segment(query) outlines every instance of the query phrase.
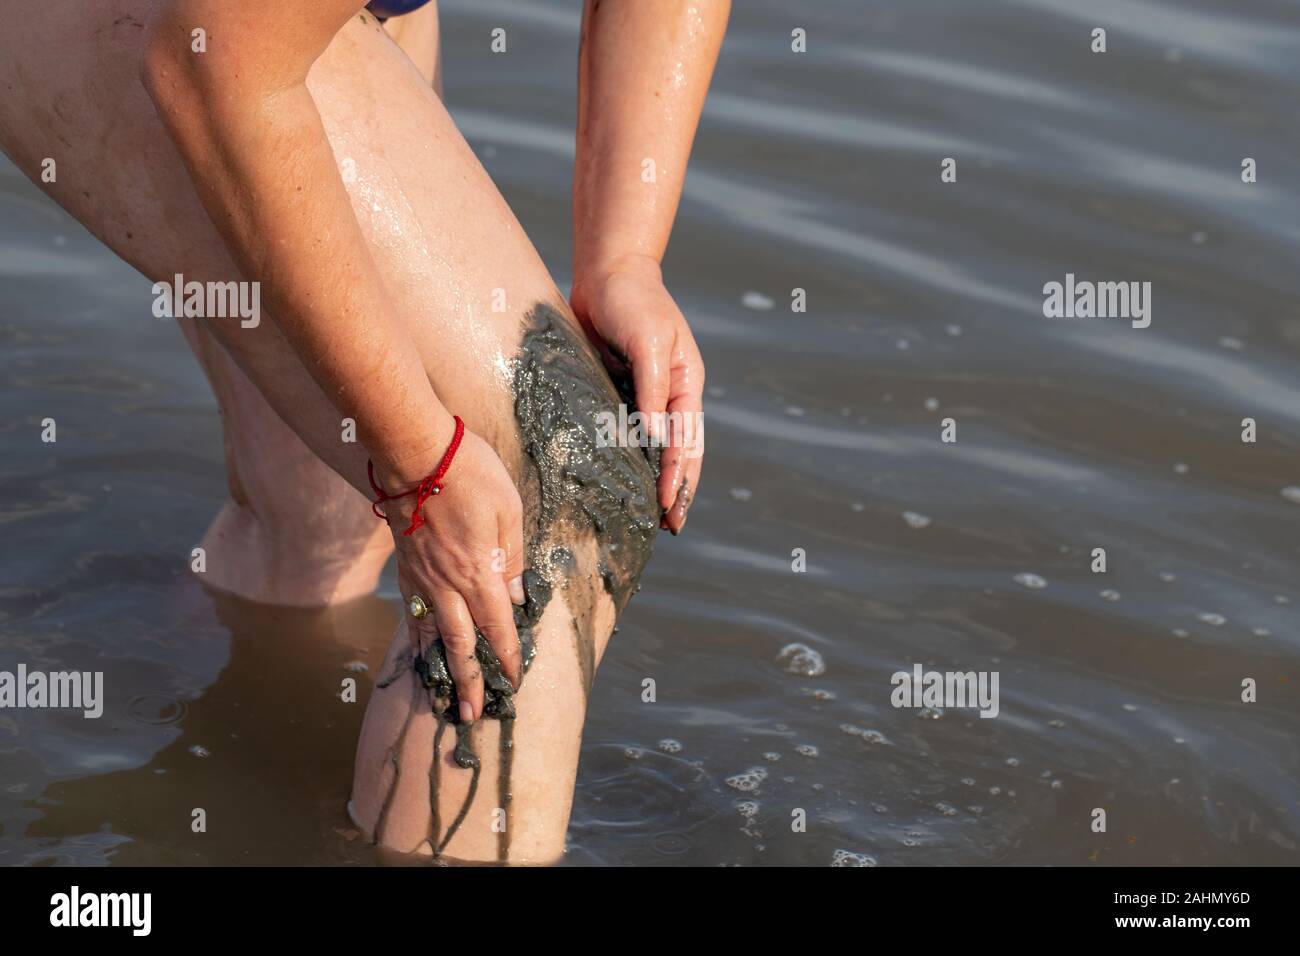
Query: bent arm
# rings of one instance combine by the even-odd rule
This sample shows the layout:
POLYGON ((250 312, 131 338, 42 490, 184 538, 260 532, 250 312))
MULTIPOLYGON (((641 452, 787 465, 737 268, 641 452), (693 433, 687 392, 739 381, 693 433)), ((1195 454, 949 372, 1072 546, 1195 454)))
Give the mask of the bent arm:
POLYGON ((730 0, 664 0, 652 3, 629 0, 587 0, 584 10, 579 68, 579 100, 573 205, 575 283, 611 270, 627 256, 661 261, 676 214, 692 144, 729 15, 730 0), (645 160, 653 160, 653 182, 651 178, 645 160))
POLYGON ((306 85, 307 72, 343 25, 364 6, 356 0, 171 0, 152 25, 141 70, 143 80, 194 181, 201 200, 244 276, 262 282, 262 296, 281 331, 342 415, 356 419, 359 438, 389 481, 417 480, 430 460, 437 462, 455 427, 433 390, 405 324, 396 315, 350 204, 318 111, 306 85), (205 31, 206 53, 192 50, 194 30, 205 31))

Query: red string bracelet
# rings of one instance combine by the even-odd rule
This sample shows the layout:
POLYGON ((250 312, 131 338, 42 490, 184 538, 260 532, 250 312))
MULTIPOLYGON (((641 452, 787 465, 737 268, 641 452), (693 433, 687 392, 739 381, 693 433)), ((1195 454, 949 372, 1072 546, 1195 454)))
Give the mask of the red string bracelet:
POLYGON ((381 520, 387 520, 387 516, 378 509, 382 502, 415 495, 416 503, 409 527, 402 533, 408 537, 425 524, 422 508, 428 498, 443 491, 443 480, 455 456, 464 434, 464 424, 460 416, 454 416, 455 430, 450 443, 436 471, 422 479, 416 488, 397 494, 388 494, 377 483, 374 476, 373 462, 368 459, 368 478, 377 498, 372 504, 372 512, 381 520))

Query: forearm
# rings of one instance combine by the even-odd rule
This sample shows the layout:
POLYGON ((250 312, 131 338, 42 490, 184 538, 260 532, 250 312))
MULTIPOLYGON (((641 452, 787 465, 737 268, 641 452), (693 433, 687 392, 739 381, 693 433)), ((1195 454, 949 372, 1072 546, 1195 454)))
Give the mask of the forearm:
POLYGON ((259 67, 255 48, 214 48, 205 54, 188 54, 186 22, 161 23, 144 67, 145 81, 198 189, 199 195, 245 277, 262 283, 262 302, 342 416, 356 419, 359 438, 387 476, 409 478, 437 456, 451 434, 451 418, 435 396, 405 325, 395 316, 342 182, 318 112, 304 82, 306 69, 279 74, 259 67), (184 32, 171 43, 165 31, 174 28, 184 32))
POLYGON ((730 0, 667 0, 651 3, 634 0, 607 0, 599 5, 587 0, 584 11, 579 68, 579 105, 574 187, 574 284, 609 269, 627 257, 662 260, 676 214, 692 143, 729 15, 730 0))

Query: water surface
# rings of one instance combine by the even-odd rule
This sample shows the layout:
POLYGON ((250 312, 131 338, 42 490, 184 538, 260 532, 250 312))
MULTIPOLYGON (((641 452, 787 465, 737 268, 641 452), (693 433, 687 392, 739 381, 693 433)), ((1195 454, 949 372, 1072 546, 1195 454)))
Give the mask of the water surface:
MULTIPOLYGON (((737 2, 665 268, 708 362, 708 458, 687 534, 664 540, 602 666, 592 698, 570 835, 570 862, 610 864, 1219 864, 1300 862, 1299 647, 1300 487, 1300 311, 1298 307, 1300 7, 1277 1, 886 0, 807 3, 737 2), (889 675, 918 663, 929 669, 1000 672, 1000 716, 893 709, 889 675), (1153 282, 1153 324, 1043 318, 1041 287, 1065 278, 1153 282), (794 642, 818 652, 823 674, 791 673, 780 652, 794 642), (1095 26, 1108 28, 1108 53, 1089 51, 1095 26), (1094 807, 1108 810, 1108 833, 1088 829, 1094 807), (1258 161, 1259 182, 1241 183, 1242 158, 1258 161), (808 53, 790 52, 793 28, 808 30, 808 53), (1240 441, 1242 418, 1257 419, 1258 442, 1240 441), (939 181, 943 158, 957 159, 957 183, 939 181), (1242 679, 1258 681, 1258 703, 1240 701, 1242 679), (1090 571, 1093 548, 1107 550, 1107 573, 1090 571), (943 418, 957 422, 957 442, 939 441, 943 418), (794 288, 807 290, 807 312, 790 311, 794 288), (657 702, 641 702, 644 678, 655 679, 657 702)), ((342 817, 362 707, 337 700, 340 679, 353 673, 367 690, 397 614, 391 571, 379 596, 325 613, 262 608, 206 594, 187 573, 188 556, 225 496, 216 406, 178 330, 148 314, 147 286, 5 162, 0 182, 0 667, 103 669, 109 699, 97 722, 64 712, 0 711, 0 863, 365 863, 379 860, 342 817), (189 833, 191 808, 206 808, 212 837, 189 833), (38 441, 43 418, 59 421, 58 444, 38 441)), ((463 1, 444 4, 446 96, 454 115, 560 280, 567 283, 577 3, 463 1), (507 27, 509 54, 489 52, 489 31, 507 27)))

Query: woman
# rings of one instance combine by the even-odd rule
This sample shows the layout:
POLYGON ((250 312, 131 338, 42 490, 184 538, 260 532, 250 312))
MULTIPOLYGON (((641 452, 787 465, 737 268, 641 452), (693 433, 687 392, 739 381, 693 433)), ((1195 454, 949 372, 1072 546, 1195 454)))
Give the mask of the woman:
POLYGON ((704 371, 696 345, 659 272, 698 118, 729 11, 727 3, 591 1, 584 10, 574 202, 575 274, 570 303, 563 299, 522 230, 438 100, 437 18, 432 3, 384 23, 354 0, 51 0, 8 20, 0 40, 0 144, 18 166, 121 257, 155 281, 256 281, 270 322, 178 318, 213 387, 223 416, 231 497, 204 538, 207 583, 259 602, 308 605, 341 602, 370 591, 394 547, 408 618, 395 636, 363 725, 350 808, 357 823, 385 847, 461 860, 548 862, 562 854, 589 680, 660 527, 680 532, 699 476, 699 454, 666 447, 655 480, 651 454, 594 440, 593 419, 621 401, 587 339, 630 371, 634 403, 644 412, 699 413, 704 371))

